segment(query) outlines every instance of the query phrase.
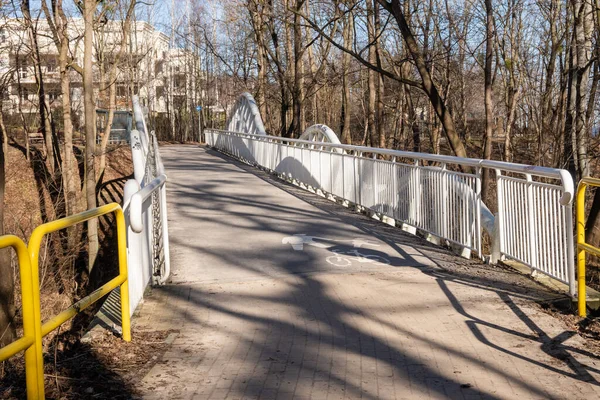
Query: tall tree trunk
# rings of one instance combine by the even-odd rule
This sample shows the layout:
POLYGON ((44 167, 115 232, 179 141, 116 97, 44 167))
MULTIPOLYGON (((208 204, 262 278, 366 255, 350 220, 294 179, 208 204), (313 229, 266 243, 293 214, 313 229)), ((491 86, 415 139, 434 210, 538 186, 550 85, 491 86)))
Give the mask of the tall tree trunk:
POLYGON ((512 130, 515 120, 516 110, 518 102, 520 92, 518 88, 511 87, 509 90, 507 108, 508 106, 507 114, 506 129, 505 127, 504 160, 507 162, 512 162, 512 130))
MULTIPOLYGON (((376 128, 378 140, 377 146, 381 148, 386 148, 387 146, 384 125, 384 98, 385 94, 384 85, 384 77, 382 73, 377 73, 377 82, 376 89, 377 87, 376 104, 376 128)), ((381 32, 380 13, 380 5, 376 2, 374 2, 373 7, 374 14, 375 52, 376 64, 380 69, 382 68, 381 55, 381 45, 380 36, 381 32)))
POLYGON ((49 110, 47 106, 43 77, 41 69, 41 58, 38 45, 36 28, 33 23, 30 12, 30 4, 29 0, 23 0, 21 4, 21 9, 25 22, 32 51, 31 55, 38 87, 38 101, 40 120, 40 128, 44 138, 46 154, 48 162, 48 169, 53 174, 56 168, 58 169, 60 162, 60 154, 57 150, 58 146, 58 141, 53 132, 50 121, 49 110))
MULTIPOLYGON (((376 110, 377 88, 377 77, 376 72, 371 69, 367 69, 368 79, 368 90, 367 94, 368 98, 367 105, 367 123, 370 142, 370 146, 377 147, 379 141, 377 136, 376 121, 376 110)), ((373 0, 366 0, 367 36, 369 45, 368 52, 368 62, 375 66, 377 62, 377 57, 375 45, 374 7, 373 0)))
POLYGON ((77 186, 75 181, 74 168, 76 167, 73 149, 73 127, 71 113, 71 101, 69 67, 69 38, 67 32, 67 28, 68 20, 62 6, 62 0, 57 0, 55 7, 58 14, 57 23, 57 31, 59 47, 59 64, 63 121, 64 141, 64 161, 62 167, 64 178, 64 183, 65 209, 67 215, 72 215, 78 210, 77 203, 77 186))
MULTIPOLYGON (((93 49, 93 29, 94 15, 97 3, 96 0, 84 0, 84 50, 83 81, 84 103, 85 137, 86 137, 85 156, 85 188, 86 192, 87 209, 92 209, 97 206, 96 195, 95 154, 96 129, 95 122, 96 112, 94 100, 93 73, 92 53, 93 49)), ((97 219, 90 219, 87 224, 88 246, 88 272, 91 272, 97 257, 99 248, 98 239, 98 223, 97 219)))
MULTIPOLYGON (((486 54, 484 70, 484 87, 485 125, 485 141, 483 154, 483 158, 489 160, 492 155, 492 144, 494 127, 493 102, 493 65, 494 43, 494 26, 492 0, 485 0, 486 18, 486 54)), ((486 202, 490 184, 490 169, 484 168, 482 176, 482 199, 486 202)))
MULTIPOLYGON (((349 78, 350 70, 350 56, 346 51, 342 55, 342 96, 341 119, 341 136, 342 143, 348 144, 352 144, 352 140, 350 128, 351 120, 351 103, 349 78)), ((345 48, 351 48, 353 40, 353 27, 354 17, 352 13, 347 13, 343 29, 343 42, 345 48)))
MULTIPOLYGON (((288 114, 291 107, 292 113, 291 124, 284 126, 285 132, 284 136, 293 137, 296 122, 293 117, 294 111, 294 85, 296 72, 295 69, 295 62, 293 55, 294 35, 292 25, 295 20, 290 11, 294 0, 284 0, 286 17, 284 23, 284 34, 285 36, 284 49, 286 65, 289 67, 285 69, 286 87, 286 99, 282 105, 282 109, 285 108, 288 114)), ((286 123, 288 119, 289 115, 286 115, 286 123)))
POLYGON ((588 85, 591 65, 591 55, 593 28, 593 19, 594 13, 592 7, 591 0, 582 0, 578 13, 577 20, 575 26, 577 48, 576 46, 577 67, 578 71, 577 75, 576 98, 575 129, 575 138, 577 146, 578 173, 580 177, 588 176, 590 172, 589 169, 589 160, 587 152, 588 146, 588 133, 586 117, 587 113, 587 100, 589 89, 588 85))
POLYGON ((266 102, 265 97, 267 61, 263 38, 264 30, 264 8, 262 0, 250 0, 248 3, 248 8, 252 24, 255 37, 257 53, 256 61, 257 65, 257 86, 255 92, 255 97, 262 117, 267 119, 266 102))
POLYGON ((305 0, 295 0, 295 8, 293 30, 294 72, 293 99, 294 116, 293 123, 295 135, 298 137, 304 132, 306 118, 305 114, 304 97, 304 68, 303 57, 304 53, 302 33, 301 17, 300 15, 305 0))
MULTIPOLYGON (((23 90, 20 79, 20 75, 18 72, 16 75, 18 93, 19 99, 17 102, 17 108, 23 129, 25 146, 26 148, 26 159, 29 163, 30 159, 30 146, 28 134, 29 130, 29 127, 25 118, 22 105, 23 101, 22 100, 22 90, 23 90)), ((16 60, 16 65, 19 66, 21 62, 18 51, 15 56, 16 60)))
MULTIPOLYGON (((600 42, 597 41, 594 49, 596 58, 592 69, 593 73, 593 79, 588 102, 588 108, 586 114, 586 118, 589 134, 593 134, 592 130, 596 106, 598 85, 600 81, 600 62, 598 58, 600 55, 600 42)), ((596 189, 593 200, 586 223, 586 229, 587 234, 586 241, 592 245, 597 247, 600 242, 600 225, 598 222, 600 219, 600 190, 596 189)), ((597 30, 600 29, 600 0, 595 0, 594 5, 596 11, 594 17, 595 26, 597 30)))
POLYGON ((570 0, 570 10, 572 14, 572 32, 569 58, 567 111, 565 120, 564 151, 568 168, 575 178, 589 175, 589 169, 587 152, 586 109, 586 100, 588 88, 591 51, 591 42, 593 15, 590 0, 570 0))
MULTIPOLYGON (((15 315, 14 292, 14 284, 13 267, 11 263, 11 253, 10 249, 2 249, 0 252, 0 275, 3 279, 0 279, 0 346, 6 345, 12 342, 16 336, 16 328, 14 322, 15 315)), ((4 206, 5 188, 5 182, 6 148, 4 145, 5 138, 7 134, 3 118, 1 107, 0 108, 0 128, 2 136, 3 144, 0 148, 0 236, 4 234, 4 216, 5 210, 4 206)))

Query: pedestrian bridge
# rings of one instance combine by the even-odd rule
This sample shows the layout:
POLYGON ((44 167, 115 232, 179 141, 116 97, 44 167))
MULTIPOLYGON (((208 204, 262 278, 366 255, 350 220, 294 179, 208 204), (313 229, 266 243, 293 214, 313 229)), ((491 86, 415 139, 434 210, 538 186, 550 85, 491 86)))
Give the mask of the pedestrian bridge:
POLYGON ((598 359, 577 333, 536 304, 576 296, 572 209, 574 184, 567 171, 507 163, 343 145, 329 128, 317 124, 298 139, 267 136, 253 98, 244 94, 237 103, 226 131, 205 130, 206 146, 182 145, 158 146, 154 136, 145 126, 138 103, 134 102, 137 125, 131 144, 136 176, 125 187, 129 301, 123 319, 135 312, 133 330, 175 330, 169 348, 137 386, 138 394, 150 399, 311 398, 317 399, 524 398, 594 398, 600 396, 598 359), (555 281, 564 294, 551 290, 499 263, 513 261, 555 281), (486 168, 493 172, 493 205, 481 201, 481 175, 486 168), (147 284, 153 284, 153 290, 141 301, 147 284))

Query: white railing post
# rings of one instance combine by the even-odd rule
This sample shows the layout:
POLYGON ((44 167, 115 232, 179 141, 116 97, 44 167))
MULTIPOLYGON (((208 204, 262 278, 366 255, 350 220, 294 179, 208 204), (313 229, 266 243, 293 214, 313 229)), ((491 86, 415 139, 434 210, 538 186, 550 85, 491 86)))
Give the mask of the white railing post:
POLYGON ((479 259, 483 258, 482 257, 482 245, 481 232, 482 198, 481 199, 482 191, 482 168, 478 166, 476 169, 476 188, 474 197, 475 205, 474 222, 475 220, 475 235, 474 235, 476 243, 475 246, 477 250, 479 259))
POLYGON ((492 238, 492 249, 490 262, 493 264, 497 264, 501 259, 502 255, 505 250, 504 225, 505 216, 504 207, 504 182, 502 178, 502 172, 496 168, 495 173, 496 173, 497 193, 497 207, 498 211, 495 220, 494 233, 492 238))
POLYGON ((528 216, 529 232, 528 231, 529 239, 529 260, 532 270, 532 274, 536 274, 538 269, 537 234, 537 220, 535 217, 536 208, 535 208, 533 192, 532 178, 530 174, 525 174, 527 183, 526 190, 526 207, 528 216))
POLYGON ((399 204, 398 181, 398 166, 396 158, 397 157, 393 157, 392 162, 392 169, 393 199, 392 212, 394 220, 398 219, 399 204))
POLYGON ((446 170, 447 166, 444 162, 441 166, 441 181, 442 191, 441 195, 442 205, 442 221, 439 222, 442 224, 441 235, 446 238, 449 237, 449 227, 448 203, 449 199, 448 194, 448 175, 446 170))
POLYGON ((403 224, 403 230, 414 235, 418 231, 416 227, 420 225, 419 214, 418 210, 421 202, 421 189, 420 174, 419 161, 415 159, 413 166, 410 170, 409 189, 410 194, 408 215, 409 219, 408 224, 403 224))
POLYGON ((168 226, 167 209, 166 186, 166 182, 160 189, 159 196, 161 197, 160 208, 160 214, 162 229, 163 250, 164 254, 164 265, 165 269, 163 275, 158 278, 158 284, 165 284, 170 275, 170 250, 169 241, 168 226))

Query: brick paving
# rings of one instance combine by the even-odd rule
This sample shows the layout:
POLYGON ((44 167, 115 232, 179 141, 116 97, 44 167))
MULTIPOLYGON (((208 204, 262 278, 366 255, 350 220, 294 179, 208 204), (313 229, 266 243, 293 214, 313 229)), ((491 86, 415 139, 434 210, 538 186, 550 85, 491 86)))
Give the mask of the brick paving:
POLYGON ((586 341, 561 321, 542 311, 533 301, 557 297, 526 278, 504 270, 461 259, 420 239, 273 180, 265 174, 234 163, 211 151, 187 145, 162 149, 170 180, 169 203, 173 283, 152 291, 134 319, 134 329, 176 329, 175 341, 138 386, 144 398, 153 399, 505 399, 593 399, 599 397, 600 359, 589 350, 586 341), (313 243, 294 250, 289 240, 303 234, 316 237, 313 243))

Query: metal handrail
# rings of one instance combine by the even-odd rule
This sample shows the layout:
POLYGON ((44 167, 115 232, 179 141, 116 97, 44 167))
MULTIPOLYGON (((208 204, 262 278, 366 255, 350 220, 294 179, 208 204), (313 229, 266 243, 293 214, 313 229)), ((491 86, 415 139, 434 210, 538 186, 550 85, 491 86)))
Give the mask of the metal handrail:
MULTIPOLYGON (((318 147, 323 147, 339 149, 360 153, 367 153, 376 154, 399 158, 411 158, 416 160, 458 165, 473 167, 479 167, 493 169, 500 169, 509 172, 533 175, 560 180, 562 183, 564 194, 560 201, 562 205, 567 205, 574 199, 574 185, 570 174, 565 170, 553 168, 521 164, 490 160, 477 159, 435 154, 412 152, 379 148, 322 142, 318 142, 318 147)), ((212 131, 251 137, 254 139, 265 141, 279 141, 283 143, 293 143, 297 144, 315 146, 315 142, 311 141, 274 136, 260 135, 216 129, 207 129, 207 131, 212 131)))
POLYGON ((25 356, 27 395, 28 399, 44 399, 44 373, 42 349, 42 338, 116 288, 120 286, 122 333, 122 338, 127 342, 131 341, 131 329, 129 307, 127 250, 126 228, 124 214, 119 204, 111 203, 103 206, 64 218, 43 224, 33 230, 27 247, 18 237, 8 235, 0 237, 0 248, 13 247, 17 252, 20 267, 22 294, 24 336, 11 344, 0 349, 0 362, 5 360, 24 350, 25 356), (116 221, 119 268, 119 275, 70 307, 42 324, 40 300, 39 265, 39 256, 42 240, 46 235, 107 214, 114 214, 116 221))
POLYGON ((162 174, 153 180, 132 196, 129 203, 130 215, 130 224, 133 231, 137 233, 141 233, 144 227, 143 218, 143 203, 153 195, 158 190, 164 185, 167 180, 166 174, 162 174))

